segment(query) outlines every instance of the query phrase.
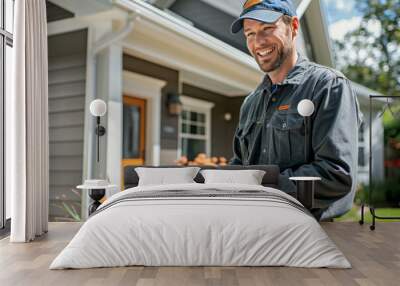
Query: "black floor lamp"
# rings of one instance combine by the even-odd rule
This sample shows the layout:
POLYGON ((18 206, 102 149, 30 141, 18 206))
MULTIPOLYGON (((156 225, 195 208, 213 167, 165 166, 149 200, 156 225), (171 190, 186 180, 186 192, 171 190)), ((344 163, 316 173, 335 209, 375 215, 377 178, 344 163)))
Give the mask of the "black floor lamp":
MULTIPOLYGON (((316 182, 322 179, 319 177, 304 176, 302 177, 290 177, 289 179, 296 183, 297 193, 297 198, 306 208, 310 210, 315 208, 314 202, 314 198, 316 182)), ((305 163, 310 163, 310 150, 311 146, 309 133, 311 128, 310 116, 314 113, 315 108, 313 102, 307 99, 299 101, 297 108, 298 113, 304 118, 305 128, 305 163)))

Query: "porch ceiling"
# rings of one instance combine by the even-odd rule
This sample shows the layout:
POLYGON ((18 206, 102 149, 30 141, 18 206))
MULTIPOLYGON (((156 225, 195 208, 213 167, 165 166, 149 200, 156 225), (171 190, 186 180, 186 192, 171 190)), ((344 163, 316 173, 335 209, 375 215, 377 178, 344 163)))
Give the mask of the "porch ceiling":
POLYGON ((249 92, 248 90, 244 90, 233 87, 230 85, 225 84, 221 82, 192 72, 183 70, 180 74, 180 81, 183 83, 189 84, 197 87, 217 93, 227 96, 231 97, 240 96, 246 96, 249 92))
POLYGON ((51 2, 73 13, 77 16, 81 16, 88 15, 101 12, 106 11, 110 9, 110 0, 99 0, 93 1, 71 0, 67 0, 69 1, 61 0, 49 0, 49 2, 51 2))
POLYGON ((142 12, 136 20, 133 30, 123 41, 124 52, 141 57, 145 59, 180 71, 182 76, 181 80, 190 83, 196 83, 196 85, 227 96, 242 96, 252 91, 261 80, 263 73, 259 70, 257 65, 251 57, 200 31, 190 31, 194 27, 183 27, 170 22, 160 24, 153 15, 147 15, 148 11, 142 12))

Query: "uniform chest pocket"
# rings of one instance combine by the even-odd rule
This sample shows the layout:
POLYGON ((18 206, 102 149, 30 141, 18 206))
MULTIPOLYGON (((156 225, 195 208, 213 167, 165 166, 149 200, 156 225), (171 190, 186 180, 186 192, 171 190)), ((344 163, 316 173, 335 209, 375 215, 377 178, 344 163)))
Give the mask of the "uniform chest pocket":
POLYGON ((296 112, 278 112, 271 118, 270 125, 272 131, 271 133, 272 137, 270 142, 275 148, 276 155, 283 167, 292 167, 303 162, 305 146, 305 132, 304 119, 296 112))
POLYGON ((301 129, 298 131, 304 131, 304 121, 303 117, 296 113, 277 113, 272 117, 271 122, 271 127, 278 130, 286 131, 296 129, 301 129))

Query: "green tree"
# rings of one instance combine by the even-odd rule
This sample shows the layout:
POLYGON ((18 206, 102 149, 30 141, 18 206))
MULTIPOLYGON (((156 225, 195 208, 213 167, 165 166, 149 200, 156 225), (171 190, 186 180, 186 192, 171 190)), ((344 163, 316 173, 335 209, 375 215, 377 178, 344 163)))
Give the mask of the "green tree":
POLYGON ((400 0, 356 0, 356 9, 362 13, 362 19, 360 25, 350 32, 345 35, 343 41, 336 41, 336 51, 335 55, 338 66, 350 79, 386 95, 400 95, 400 0))
MULTIPOLYGON (((344 36, 343 41, 335 41, 335 54, 337 66, 345 75, 353 81, 368 87, 384 95, 400 96, 400 0, 355 0, 357 10, 362 14, 360 24, 344 36)), ((399 186, 400 170, 398 166, 400 158, 400 104, 391 104, 386 106, 383 118, 384 126, 385 158, 386 181, 379 186, 375 186, 375 195, 381 196, 372 200, 376 202, 385 200, 385 204, 398 204, 400 197, 399 186)))

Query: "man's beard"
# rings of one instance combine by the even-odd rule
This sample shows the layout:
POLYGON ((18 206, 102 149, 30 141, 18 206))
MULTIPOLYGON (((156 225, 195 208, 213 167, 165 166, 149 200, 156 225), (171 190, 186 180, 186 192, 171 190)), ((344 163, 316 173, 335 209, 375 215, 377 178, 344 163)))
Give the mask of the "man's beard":
POLYGON ((287 48, 283 48, 282 52, 281 53, 278 49, 277 53, 277 57, 275 61, 271 63, 268 63, 266 67, 264 67, 265 63, 261 63, 257 61, 258 64, 261 69, 262 70, 266 73, 268 73, 276 70, 282 65, 292 52, 293 48, 290 46, 287 48))

